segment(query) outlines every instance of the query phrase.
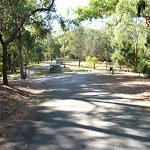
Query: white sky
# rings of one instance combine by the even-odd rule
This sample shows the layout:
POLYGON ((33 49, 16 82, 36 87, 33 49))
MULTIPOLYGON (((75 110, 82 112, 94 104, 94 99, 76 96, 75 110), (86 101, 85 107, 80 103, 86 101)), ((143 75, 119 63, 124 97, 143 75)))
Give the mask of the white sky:
MULTIPOLYGON (((59 14, 63 17, 67 17, 67 11, 65 11, 69 8, 71 8, 75 9, 79 6, 84 6, 88 4, 89 0, 57 0, 55 1, 57 12, 57 14, 59 14)), ((103 23, 95 21, 94 20, 90 26, 97 29, 101 29, 100 28, 103 24, 103 23)), ((54 30, 59 30, 59 26, 57 22, 55 20, 54 22, 54 26, 55 26, 54 30)))
POLYGON ((66 9, 68 9, 70 7, 75 9, 79 6, 83 6, 88 4, 89 0, 56 0, 55 2, 57 10, 58 13, 61 14, 64 18, 66 14, 66 9))

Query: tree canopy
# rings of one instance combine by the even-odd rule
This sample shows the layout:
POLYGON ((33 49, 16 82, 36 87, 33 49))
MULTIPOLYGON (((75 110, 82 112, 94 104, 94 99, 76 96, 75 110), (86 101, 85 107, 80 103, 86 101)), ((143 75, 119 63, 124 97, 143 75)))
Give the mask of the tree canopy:
POLYGON ((3 51, 3 81, 5 85, 8 85, 7 72, 7 49, 8 45, 16 39, 19 38, 19 35, 18 35, 21 30, 22 26, 29 23, 29 19, 31 20, 37 17, 36 16, 37 14, 38 16, 40 12, 47 11, 52 11, 52 10, 54 6, 54 1, 56 0, 45 0, 41 1, 33 0, 21 0, 23 1, 17 0, 2 0, 0 3, 0 41, 2 45, 3 51))

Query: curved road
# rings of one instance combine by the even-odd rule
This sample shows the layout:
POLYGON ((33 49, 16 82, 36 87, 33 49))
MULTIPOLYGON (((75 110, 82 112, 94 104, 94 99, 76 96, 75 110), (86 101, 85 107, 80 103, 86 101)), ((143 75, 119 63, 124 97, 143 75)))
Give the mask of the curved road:
POLYGON ((6 145, 6 149, 10 150, 150 150, 150 112, 146 111, 146 107, 137 104, 116 94, 112 94, 111 91, 104 86, 99 84, 88 81, 87 78, 93 76, 102 75, 99 73, 64 73, 60 74, 51 74, 31 76, 33 80, 42 91, 37 97, 38 104, 30 113, 26 120, 18 131, 13 139, 6 145))

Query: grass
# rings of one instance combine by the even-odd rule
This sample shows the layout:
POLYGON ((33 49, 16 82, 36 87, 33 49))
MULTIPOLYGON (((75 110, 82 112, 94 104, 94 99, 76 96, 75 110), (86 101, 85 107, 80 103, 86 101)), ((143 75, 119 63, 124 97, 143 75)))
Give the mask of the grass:
MULTIPOLYGON (((16 70, 16 72, 12 74, 11 75, 11 70, 7 71, 7 76, 16 75, 18 75, 20 72, 20 70, 16 70)), ((1 71, 0 73, 0 77, 4 76, 3 75, 1 71)))
POLYGON ((115 71, 121 71, 125 71, 129 70, 126 68, 128 67, 122 66, 121 70, 120 69, 119 67, 114 67, 113 63, 107 63, 107 67, 106 68, 106 63, 102 62, 98 62, 96 65, 96 67, 94 70, 93 67, 89 66, 87 66, 86 62, 81 62, 81 66, 79 68, 78 61, 66 61, 65 65, 65 69, 63 66, 62 71, 65 72, 105 72, 110 70, 110 67, 113 67, 115 71))
POLYGON ((34 67, 39 65, 42 64, 50 62, 51 61, 43 61, 38 64, 37 62, 32 63, 28 63, 30 64, 26 67, 26 69, 34 67))
MULTIPOLYGON (((111 63, 108 63, 107 66, 107 70, 106 67, 106 63, 104 62, 99 62, 96 64, 96 68, 94 70, 91 66, 87 66, 86 62, 81 62, 81 66, 79 68, 79 62, 76 60, 66 60, 65 63, 65 68, 63 64, 61 67, 62 72, 106 72, 110 70, 110 67, 113 67, 115 72, 118 71, 123 71, 127 72, 128 70, 129 69, 125 66, 122 66, 121 70, 119 67, 115 66, 111 63)), ((35 70, 35 73, 40 74, 45 73, 43 72, 48 73, 50 72, 50 70, 49 65, 48 67, 38 68, 35 70)), ((34 67, 39 65, 44 63, 48 63, 50 61, 42 61, 44 62, 40 62, 40 64, 36 63, 31 63, 26 67, 23 68, 26 69, 34 67)), ((20 73, 19 67, 18 69, 17 67, 17 72, 12 75, 16 75, 20 73)), ((8 76, 10 76, 13 74, 9 73, 12 71, 8 71, 8 76)), ((0 72, 0 77, 2 77, 2 72, 0 72)))
POLYGON ((49 73, 50 71, 49 67, 46 67, 42 68, 37 68, 34 72, 38 74, 38 73, 41 74, 39 73, 43 74, 42 73, 46 74, 44 73, 49 73))
MULTIPOLYGON (((86 62, 81 62, 81 66, 79 68, 79 62, 76 60, 66 60, 65 63, 65 68, 64 65, 61 65, 61 68, 62 72, 106 72, 110 70, 110 67, 113 67, 114 69, 114 71, 124 71, 127 72, 127 70, 128 70, 126 66, 122 66, 121 70, 120 69, 119 67, 114 67, 113 63, 107 63, 107 70, 106 67, 106 63, 102 62, 98 62, 96 65, 96 67, 94 70, 91 66, 87 66, 86 62)), ((44 67, 42 68, 38 68, 37 67, 36 72, 40 72, 38 73, 42 72, 49 73, 49 69, 51 68, 47 67, 44 67)))

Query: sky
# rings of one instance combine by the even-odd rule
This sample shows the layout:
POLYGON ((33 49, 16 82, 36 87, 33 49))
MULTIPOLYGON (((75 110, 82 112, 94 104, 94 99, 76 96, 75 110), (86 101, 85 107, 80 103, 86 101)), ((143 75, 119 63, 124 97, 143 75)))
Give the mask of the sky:
MULTIPOLYGON (((57 0, 55 1, 57 12, 57 14, 59 14, 63 17, 67 17, 67 11, 65 11, 69 8, 71 8, 75 9, 79 6, 84 6, 88 4, 89 0, 57 0)), ((101 26, 102 28, 103 24, 103 23, 99 21, 92 21, 92 24, 90 25, 89 26, 93 28, 100 29, 101 26)), ((54 30, 59 30, 59 26, 57 22, 58 21, 54 21, 55 26, 54 30)), ((85 22, 84 24, 85 26, 87 22, 85 22)))
POLYGON ((55 5, 56 3, 57 12, 63 16, 64 18, 66 15, 66 9, 68 9, 70 7, 75 9, 79 6, 83 6, 87 5, 89 0, 56 0, 55 5))

